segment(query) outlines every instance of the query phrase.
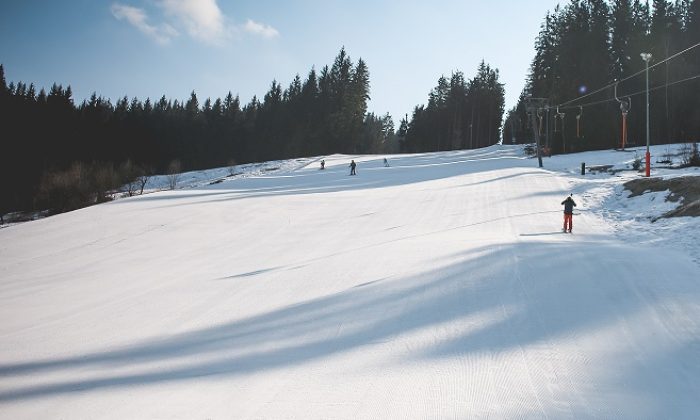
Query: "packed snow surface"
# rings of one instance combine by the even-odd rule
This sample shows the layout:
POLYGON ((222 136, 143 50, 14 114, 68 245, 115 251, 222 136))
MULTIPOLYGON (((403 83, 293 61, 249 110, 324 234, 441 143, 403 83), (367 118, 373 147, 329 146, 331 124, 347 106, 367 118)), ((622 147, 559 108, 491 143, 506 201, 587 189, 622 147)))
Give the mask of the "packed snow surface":
MULTIPOLYGON (((496 146, 482 150, 389 156, 391 167, 384 167, 381 156, 326 156, 326 170, 319 170, 318 159, 295 160, 266 171, 217 183, 124 199, 0 230, 0 418, 133 419, 138 418, 227 419, 586 418, 698 418, 700 403, 700 225, 695 217, 651 220, 673 207, 661 192, 629 198, 621 183, 640 176, 637 171, 580 175, 580 163, 628 168, 635 155, 627 152, 603 151, 545 158, 542 170, 516 146, 496 146), (577 204, 573 234, 562 233, 562 200, 571 193, 577 204), (357 176, 348 176, 350 158, 358 162, 357 176)), ((692 169, 676 171, 654 167, 654 176, 700 175, 692 169)))

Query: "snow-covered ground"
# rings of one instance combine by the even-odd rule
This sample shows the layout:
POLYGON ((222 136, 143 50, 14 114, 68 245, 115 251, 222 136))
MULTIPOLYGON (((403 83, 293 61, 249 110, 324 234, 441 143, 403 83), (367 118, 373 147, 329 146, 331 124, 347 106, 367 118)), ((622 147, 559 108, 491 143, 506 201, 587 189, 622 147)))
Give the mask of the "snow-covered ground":
MULTIPOLYGON (((276 161, 271 161, 260 163, 244 164, 227 167, 187 172, 177 175, 176 189, 190 188, 206 186, 215 182, 222 182, 227 180, 251 177, 256 176, 261 176, 270 173, 296 171, 322 158, 301 158, 297 159, 276 161)), ((170 182, 169 175, 156 175, 149 178, 144 190, 145 194, 170 189, 170 182)))
MULTIPOLYGON (((545 158, 543 170, 517 146, 496 146, 481 150, 390 156, 391 167, 383 167, 382 156, 328 156, 324 172, 313 159, 284 162, 256 175, 238 176, 212 184, 226 174, 201 173, 192 182, 196 187, 124 199, 0 230, 0 418, 197 418, 276 419, 378 418, 698 418, 700 403, 700 218, 651 219, 671 208, 661 192, 628 199, 621 182, 640 176, 634 171, 580 175, 580 163, 626 168, 635 153, 604 151, 545 158), (571 192, 578 204, 572 235, 562 233, 561 201, 571 192), (358 161, 358 176, 348 176, 349 159, 358 161)), ((700 175, 697 170, 654 169, 654 176, 700 175)), ((667 149, 659 145, 652 152, 656 157, 667 149)))

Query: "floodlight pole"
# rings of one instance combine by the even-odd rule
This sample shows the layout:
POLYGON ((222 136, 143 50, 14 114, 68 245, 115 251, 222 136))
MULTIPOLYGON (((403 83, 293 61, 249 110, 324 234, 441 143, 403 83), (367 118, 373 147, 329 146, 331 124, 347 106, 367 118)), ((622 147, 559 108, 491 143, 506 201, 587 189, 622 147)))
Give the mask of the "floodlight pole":
POLYGON ((648 71, 649 67, 649 62, 652 57, 652 53, 641 53, 640 56, 645 61, 646 65, 646 167, 645 176, 650 178, 650 126, 649 111, 650 107, 649 98, 649 75, 648 71))

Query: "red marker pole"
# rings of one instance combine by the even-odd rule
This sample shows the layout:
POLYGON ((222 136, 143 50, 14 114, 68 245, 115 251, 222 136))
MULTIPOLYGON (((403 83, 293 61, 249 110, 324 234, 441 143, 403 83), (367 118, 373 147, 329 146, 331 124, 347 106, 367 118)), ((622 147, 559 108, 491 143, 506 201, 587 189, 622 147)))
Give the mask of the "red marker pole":
POLYGON ((646 153, 646 170, 645 175, 646 177, 650 177, 650 153, 648 150, 646 153))

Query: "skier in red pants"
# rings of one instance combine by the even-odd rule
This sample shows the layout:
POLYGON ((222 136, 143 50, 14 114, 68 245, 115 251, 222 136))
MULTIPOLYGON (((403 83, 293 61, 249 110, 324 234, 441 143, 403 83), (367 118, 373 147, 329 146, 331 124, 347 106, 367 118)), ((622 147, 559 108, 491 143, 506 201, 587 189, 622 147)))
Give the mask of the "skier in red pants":
POLYGON ((562 231, 572 233, 572 225, 573 207, 576 207, 576 204, 572 198, 572 193, 570 196, 565 199, 560 205, 564 205, 564 227, 562 231))

